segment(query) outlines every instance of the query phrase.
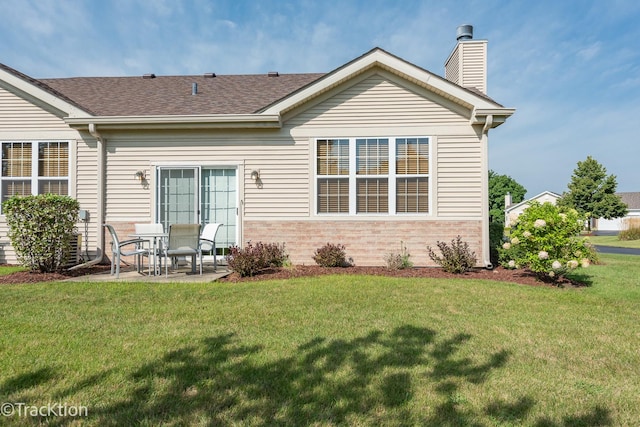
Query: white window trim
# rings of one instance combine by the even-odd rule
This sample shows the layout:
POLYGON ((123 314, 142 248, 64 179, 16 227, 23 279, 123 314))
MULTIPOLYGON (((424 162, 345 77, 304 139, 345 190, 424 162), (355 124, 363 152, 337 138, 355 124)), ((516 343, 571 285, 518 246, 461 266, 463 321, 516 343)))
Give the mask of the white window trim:
POLYGON ((71 140, 61 139, 39 139, 37 140, 0 140, 0 166, 2 161, 2 145, 6 143, 31 143, 31 152, 32 170, 31 177, 4 177, 0 175, 0 201, 4 195, 2 192, 2 187, 1 183, 5 181, 20 180, 31 180, 31 195, 38 195, 39 185, 40 180, 54 179, 59 180, 67 180, 67 186, 68 190, 66 196, 72 196, 72 182, 71 178, 72 170, 72 156, 73 146, 71 140), (66 176, 46 177, 40 177, 38 174, 39 167, 38 156, 40 143, 67 143, 67 170, 68 174, 66 176))
POLYGON ((432 153, 434 138, 426 135, 414 136, 402 136, 398 135, 390 136, 379 135, 381 136, 331 137, 317 137, 313 139, 312 157, 313 161, 313 187, 312 194, 314 215, 320 217, 402 217, 411 216, 428 217, 432 216, 433 208, 432 200, 433 178, 433 158, 432 153), (358 175, 356 168, 357 153, 356 144, 357 139, 387 139, 389 143, 389 173, 385 175, 358 175), (426 138, 428 142, 429 174, 396 174, 396 139, 410 139, 412 138, 426 138), (428 181, 428 213, 417 213, 413 212, 401 213, 396 213, 396 185, 398 177, 426 177, 428 181), (318 167, 317 154, 319 140, 335 140, 345 139, 349 141, 349 174, 332 176, 318 175, 318 167), (357 178, 378 178, 388 178, 388 213, 357 213, 356 182, 357 178), (318 180, 323 177, 340 178, 349 178, 349 213, 318 213, 318 180))

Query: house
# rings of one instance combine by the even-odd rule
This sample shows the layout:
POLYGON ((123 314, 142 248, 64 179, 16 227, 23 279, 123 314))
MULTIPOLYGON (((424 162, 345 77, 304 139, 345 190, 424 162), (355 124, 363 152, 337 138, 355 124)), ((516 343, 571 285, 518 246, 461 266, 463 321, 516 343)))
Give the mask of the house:
POLYGON ((628 207, 628 212, 625 217, 612 219, 598 218, 593 228, 599 232, 609 232, 616 233, 620 231, 628 229, 632 226, 636 227, 640 227, 640 192, 618 192, 617 194, 628 207))
MULTIPOLYGON (((36 79, 0 64, 0 140, 2 156, 1 200, 13 195, 48 192, 68 194, 78 200, 86 219, 77 226, 84 239, 83 252, 100 261, 105 251, 104 223, 112 224, 121 236, 132 232, 135 223, 225 223, 218 235, 218 248, 260 241, 285 243, 293 263, 312 263, 314 251, 328 242, 345 244, 347 253, 359 265, 384 265, 383 255, 399 251, 402 241, 417 266, 430 264, 425 246, 461 236, 477 254, 479 266, 489 266, 487 155, 489 130, 498 126, 515 112, 486 96, 487 41, 473 39, 470 25, 458 29, 458 40, 445 64, 445 79, 378 47, 326 74, 217 75, 211 72, 196 76, 91 77, 36 79)), ((1 263, 15 262, 4 218, 0 218, 1 263)))
POLYGON ((561 195, 550 191, 545 191, 531 198, 516 204, 511 204, 511 199, 509 193, 505 198, 505 228, 511 227, 515 221, 533 201, 543 204, 548 202, 554 204, 561 198, 561 195))

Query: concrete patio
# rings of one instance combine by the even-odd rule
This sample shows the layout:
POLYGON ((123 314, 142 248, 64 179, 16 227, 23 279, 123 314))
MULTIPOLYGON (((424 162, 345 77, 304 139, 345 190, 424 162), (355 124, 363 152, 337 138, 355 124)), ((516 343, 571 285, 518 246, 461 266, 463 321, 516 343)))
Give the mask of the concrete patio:
POLYGON ((115 275, 111 275, 109 270, 102 272, 67 279, 66 281, 81 281, 85 282, 90 281, 101 282, 99 281, 142 282, 171 283, 202 282, 213 282, 232 273, 228 270, 226 265, 218 265, 216 270, 210 265, 204 264, 202 276, 198 273, 192 274, 190 265, 181 266, 175 269, 170 269, 166 277, 164 273, 164 268, 161 275, 149 275, 146 268, 139 274, 132 265, 121 265, 119 277, 116 279, 115 275))

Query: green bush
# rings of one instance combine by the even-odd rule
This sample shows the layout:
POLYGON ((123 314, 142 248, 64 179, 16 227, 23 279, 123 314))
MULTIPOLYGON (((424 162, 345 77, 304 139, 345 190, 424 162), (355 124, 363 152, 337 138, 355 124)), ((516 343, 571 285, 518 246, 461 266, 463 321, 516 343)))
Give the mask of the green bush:
POLYGON ((580 267, 586 267, 597 259, 594 249, 587 243, 586 239, 578 237, 583 228, 584 220, 576 210, 559 207, 549 203, 540 204, 534 201, 524 212, 513 226, 509 238, 500 249, 500 264, 507 268, 525 268, 531 270, 541 279, 555 281, 566 274, 570 270, 580 267))
POLYGON ((346 257, 345 246, 340 244, 334 244, 328 243, 315 251, 313 259, 319 266, 326 267, 345 267, 350 265, 347 261, 346 257))
POLYGON ((33 271, 48 272, 60 271, 68 258, 71 248, 70 235, 74 232, 76 223, 78 219, 79 204, 76 200, 66 196, 47 194, 48 195, 24 196, 14 196, 3 203, 3 209, 9 229, 8 235, 10 239, 18 260, 21 265, 33 271))
POLYGON ((288 256, 286 253, 284 244, 280 245, 275 243, 270 243, 266 244, 258 242, 254 245, 249 242, 245 248, 240 248, 236 246, 229 247, 229 252, 226 258, 230 270, 234 271, 243 277, 248 276, 252 276, 262 270, 268 268, 273 268, 282 267, 288 260, 288 256))
POLYGON ((618 239, 624 241, 636 240, 640 240, 640 227, 631 227, 631 228, 621 231, 618 235, 618 239))
POLYGON ((446 271, 450 273, 461 274, 470 270, 475 266, 477 259, 475 253, 470 250, 468 244, 462 240, 458 234, 457 238, 452 240, 450 246, 445 242, 437 241, 437 245, 441 252, 442 256, 437 255, 433 249, 427 245, 427 249, 430 259, 442 267, 446 271))

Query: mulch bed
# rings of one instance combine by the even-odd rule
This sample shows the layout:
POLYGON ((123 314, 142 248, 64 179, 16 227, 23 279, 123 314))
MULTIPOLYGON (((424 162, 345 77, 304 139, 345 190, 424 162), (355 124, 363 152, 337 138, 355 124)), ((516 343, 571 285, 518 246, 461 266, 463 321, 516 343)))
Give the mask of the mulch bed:
MULTIPOLYGON (((584 287, 585 284, 564 278, 554 283, 541 282, 532 272, 520 270, 511 270, 498 267, 492 270, 480 269, 475 269, 464 274, 450 274, 440 268, 426 267, 417 267, 400 270, 390 270, 384 267, 374 267, 354 266, 342 268, 330 268, 308 265, 301 265, 292 267, 272 269, 267 269, 252 277, 241 277, 235 273, 218 280, 222 282, 239 282, 274 279, 286 279, 300 277, 310 277, 331 274, 343 275, 354 274, 394 277, 421 278, 433 278, 482 279, 508 282, 532 286, 555 286, 569 288, 584 287)), ((63 280, 69 278, 104 272, 110 269, 110 265, 97 265, 92 267, 58 273, 18 272, 6 275, 0 276, 0 284, 34 283, 63 280)))
POLYGON ((442 268, 426 267, 417 267, 399 270, 390 270, 384 267, 370 267, 356 266, 341 268, 328 268, 316 266, 296 266, 288 268, 267 269, 252 277, 241 277, 235 273, 218 280, 224 282, 238 282, 247 281, 317 276, 329 274, 354 274, 396 277, 419 278, 433 278, 482 279, 508 282, 532 286, 554 286, 568 288, 583 287, 586 285, 567 278, 563 278, 553 283, 541 282, 532 272, 521 270, 512 270, 499 267, 492 270, 482 269, 475 269, 464 274, 454 274, 445 272, 442 268))

